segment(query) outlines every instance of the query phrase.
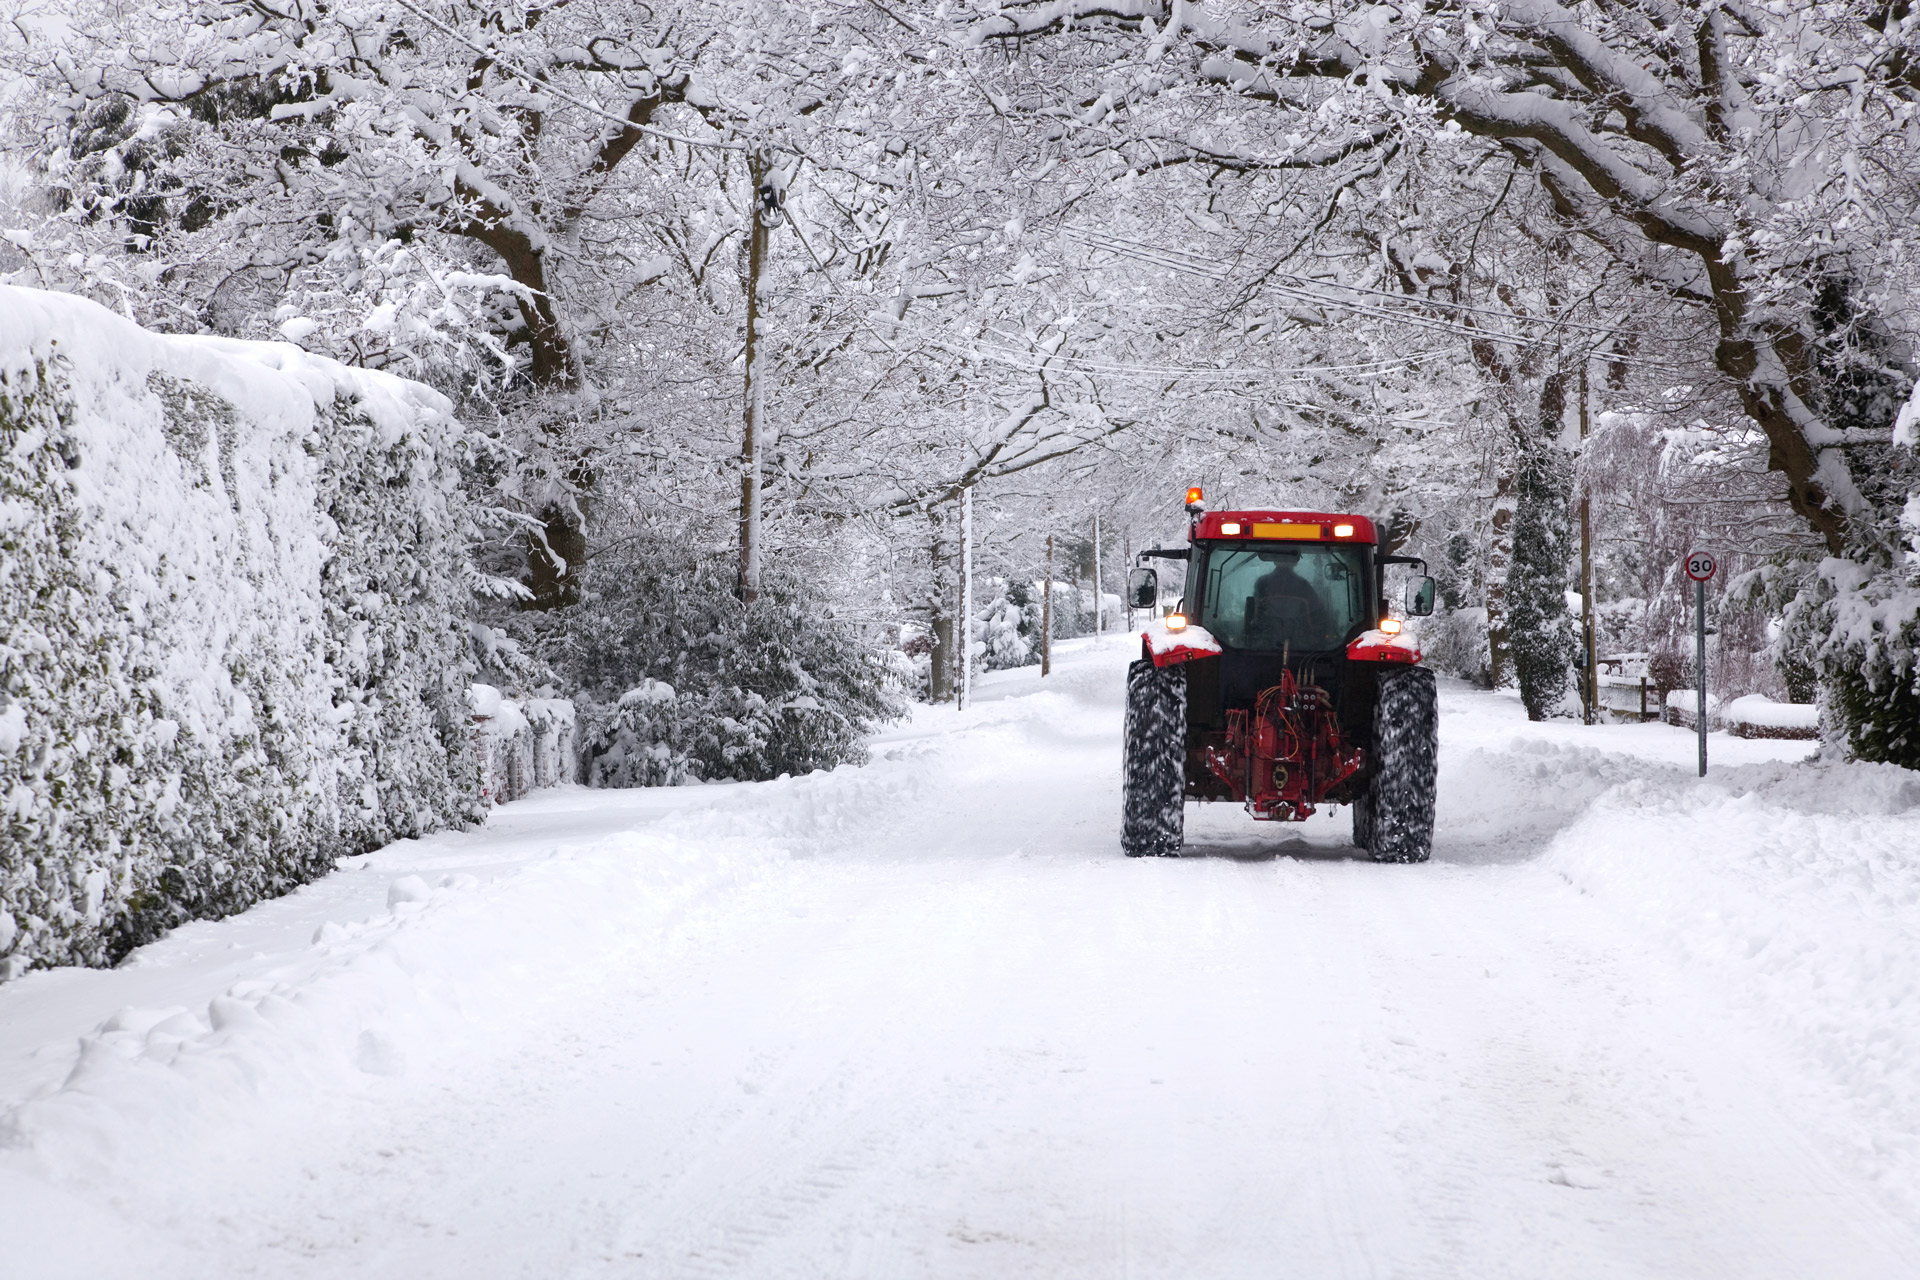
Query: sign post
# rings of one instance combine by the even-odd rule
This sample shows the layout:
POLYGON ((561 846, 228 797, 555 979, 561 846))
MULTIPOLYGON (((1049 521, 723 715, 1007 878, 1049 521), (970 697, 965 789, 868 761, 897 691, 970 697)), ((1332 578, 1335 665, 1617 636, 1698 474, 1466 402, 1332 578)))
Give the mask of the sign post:
POLYGON ((1702 552, 1689 553, 1685 561, 1685 570, 1695 587, 1696 619, 1696 634, 1698 766, 1699 776, 1705 777, 1707 770, 1707 675, 1705 585, 1714 575, 1718 567, 1712 555, 1702 552))

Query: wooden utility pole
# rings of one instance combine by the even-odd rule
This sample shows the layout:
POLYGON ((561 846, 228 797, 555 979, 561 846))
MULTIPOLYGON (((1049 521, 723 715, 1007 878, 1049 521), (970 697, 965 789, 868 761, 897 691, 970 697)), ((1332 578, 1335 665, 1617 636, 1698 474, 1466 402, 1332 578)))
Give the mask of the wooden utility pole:
POLYGON ((1046 555, 1045 586, 1043 598, 1041 677, 1050 675, 1050 655, 1053 573, 1053 535, 1049 534, 1046 543, 1046 555))
POLYGON ((769 246, 767 219, 779 210, 779 192, 770 180, 770 156, 757 149, 748 154, 748 168, 751 188, 744 357, 744 432, 740 458, 741 474, 737 595, 743 602, 752 603, 759 594, 761 575, 761 471, 760 440, 762 432, 763 383, 757 366, 761 343, 760 289, 769 246))
POLYGON ((972 638, 972 617, 974 609, 972 527, 972 486, 967 486, 962 492, 962 578, 961 609, 957 627, 960 667, 957 708, 964 709, 970 705, 973 656, 971 652, 972 638))
POLYGON ((1100 519, 1097 510, 1093 520, 1093 568, 1096 635, 1103 634, 1104 628, 1100 544, 1100 519))
POLYGON ((937 704, 955 697, 958 668, 954 661, 956 597, 959 585, 954 575, 959 557, 945 507, 931 503, 927 509, 930 539, 929 553, 932 588, 928 598, 931 646, 929 676, 929 699, 937 704))
MULTIPOLYGON (((1598 722, 1597 657, 1595 650, 1595 630, 1591 546, 1590 493, 1588 484, 1583 481, 1579 506, 1581 548, 1580 555, 1584 680, 1584 722, 1589 726, 1598 722)), ((1588 383, 1588 359, 1582 358, 1579 385, 1579 427, 1583 450, 1589 428, 1588 383)))

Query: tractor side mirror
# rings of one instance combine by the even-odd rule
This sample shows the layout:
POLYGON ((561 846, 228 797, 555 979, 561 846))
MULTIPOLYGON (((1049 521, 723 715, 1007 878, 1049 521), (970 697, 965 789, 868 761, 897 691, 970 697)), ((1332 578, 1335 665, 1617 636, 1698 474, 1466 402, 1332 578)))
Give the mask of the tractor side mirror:
POLYGON ((1131 570, 1128 580, 1128 596, 1130 607, 1140 609, 1154 609, 1158 603, 1159 589, 1157 572, 1152 569, 1142 567, 1131 570))
POLYGON ((1424 576, 1410 582, 1407 589, 1406 606, 1409 616, 1422 617, 1430 616, 1433 611, 1436 591, 1435 580, 1430 576, 1424 576))

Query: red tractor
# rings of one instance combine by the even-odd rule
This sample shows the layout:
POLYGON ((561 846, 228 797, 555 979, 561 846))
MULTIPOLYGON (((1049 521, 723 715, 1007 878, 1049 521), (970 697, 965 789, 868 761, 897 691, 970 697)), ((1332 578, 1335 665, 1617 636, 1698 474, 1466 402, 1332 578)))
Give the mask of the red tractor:
MULTIPOLYGON (((1184 837, 1184 801, 1233 800, 1259 820, 1300 821, 1326 803, 1352 806, 1354 844, 1381 862, 1426 862, 1432 849, 1437 751, 1435 678, 1388 609, 1385 572, 1390 564, 1418 567, 1406 591, 1406 613, 1431 614, 1435 586, 1419 558, 1380 553, 1374 523, 1362 516, 1263 510, 1205 513, 1198 489, 1188 492, 1189 546, 1142 552, 1139 557, 1186 560, 1186 594, 1174 611, 1151 621, 1128 673, 1122 847, 1127 856, 1178 856, 1184 837)), ((1159 578, 1152 568, 1136 567, 1128 582, 1132 606, 1158 610, 1159 578)))

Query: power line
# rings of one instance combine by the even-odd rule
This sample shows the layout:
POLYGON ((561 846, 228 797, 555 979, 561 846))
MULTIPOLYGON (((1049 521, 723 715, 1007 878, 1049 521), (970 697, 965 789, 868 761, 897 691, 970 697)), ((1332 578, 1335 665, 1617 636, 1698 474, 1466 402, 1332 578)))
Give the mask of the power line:
MULTIPOLYGON (((1275 270, 1262 279, 1268 288, 1289 297, 1386 321, 1503 345, 1528 346, 1539 340, 1453 322, 1437 316, 1414 316, 1374 306, 1328 298, 1319 290, 1336 290, 1376 297, 1412 306, 1475 314, 1552 331, 1570 329, 1605 336, 1632 336, 1631 331, 1565 319, 1537 320, 1510 312, 1406 294, 1275 270), (1276 277, 1300 284, 1275 284, 1276 277)), ((1183 250, 1147 245, 1110 235, 1099 241, 1069 228, 1062 235, 1090 248, 1222 283, 1232 280, 1232 271, 1201 260, 1183 250)), ((1610 352, 1603 357, 1610 362, 1680 372, 1693 372, 1698 367, 1651 360, 1610 352)))
MULTIPOLYGON (((1115 363, 1064 354, 1041 360, 1015 344, 1018 339, 991 329, 986 331, 1000 341, 958 340, 897 321, 892 326, 935 348, 966 357, 1001 363, 1030 372, 1084 372, 1136 377, 1179 378, 1217 381, 1291 379, 1334 373, 1368 374, 1402 371, 1453 353, 1437 350, 1369 361, 1336 364, 1322 363, 1293 366, 1150 365, 1137 363, 1115 363)), ((891 343, 894 337, 863 320, 862 325, 883 341, 891 343)))

